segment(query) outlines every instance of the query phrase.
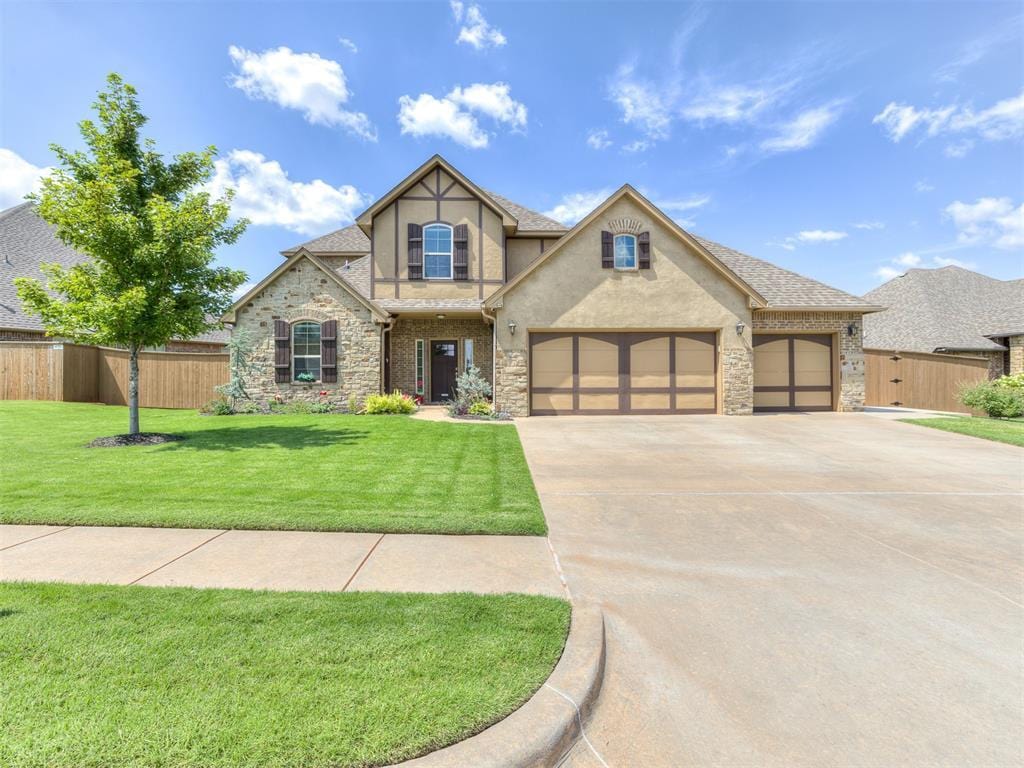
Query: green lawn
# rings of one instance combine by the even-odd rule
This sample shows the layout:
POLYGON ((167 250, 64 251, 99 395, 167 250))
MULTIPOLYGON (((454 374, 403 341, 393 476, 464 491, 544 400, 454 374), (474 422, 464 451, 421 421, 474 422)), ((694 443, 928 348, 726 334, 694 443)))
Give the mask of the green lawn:
POLYGON ((569 604, 547 597, 357 593, 281 593, 228 590, 0 583, 0 764, 6 768, 116 768, 132 766, 179 768, 375 766, 409 758, 472 735, 522 705, 551 673, 568 634, 569 604))
POLYGON ((442 533, 545 534, 547 529, 516 430, 487 424, 429 422, 401 416, 281 415, 200 416, 194 411, 147 409, 140 414, 143 431, 176 433, 187 439, 162 445, 103 448, 86 448, 91 439, 126 432, 127 408, 92 404, 4 401, 0 409, 0 523, 71 524, 442 533))
POLYGON ((909 419, 900 419, 904 422, 1004 443, 1024 447, 1024 420, 1006 420, 977 417, 945 417, 943 418, 909 419))

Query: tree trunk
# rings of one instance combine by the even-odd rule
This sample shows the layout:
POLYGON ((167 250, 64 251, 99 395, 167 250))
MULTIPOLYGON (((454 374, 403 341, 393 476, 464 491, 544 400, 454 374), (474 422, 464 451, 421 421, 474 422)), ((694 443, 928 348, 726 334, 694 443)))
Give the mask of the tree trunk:
POLYGON ((129 349, 128 403, 129 407, 129 434, 136 434, 140 432, 139 423, 139 407, 138 396, 139 374, 138 357, 139 349, 137 345, 131 344, 129 349))

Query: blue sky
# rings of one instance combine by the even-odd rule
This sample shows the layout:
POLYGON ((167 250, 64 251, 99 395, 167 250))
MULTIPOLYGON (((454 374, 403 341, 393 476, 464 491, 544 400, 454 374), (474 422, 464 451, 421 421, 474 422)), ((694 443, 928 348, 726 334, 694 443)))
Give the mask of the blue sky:
POLYGON ((221 160, 215 185, 238 188, 237 209, 254 222, 242 239, 218 257, 259 279, 279 263, 278 251, 343 225, 433 153, 439 152, 482 186, 572 223, 625 181, 634 184, 689 230, 858 294, 909 267, 960 263, 1003 279, 1024 274, 1024 23, 1020 3, 479 3, 27 3, 0 3, 0 206, 15 204, 53 160, 47 144, 78 145, 77 127, 109 71, 117 71, 139 89, 151 134, 166 153, 217 145, 221 160))

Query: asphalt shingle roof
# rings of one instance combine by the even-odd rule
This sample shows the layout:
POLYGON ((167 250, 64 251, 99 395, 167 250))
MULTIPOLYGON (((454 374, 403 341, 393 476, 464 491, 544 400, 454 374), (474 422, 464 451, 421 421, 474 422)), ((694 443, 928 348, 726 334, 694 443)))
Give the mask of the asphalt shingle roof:
POLYGON ((489 190, 484 190, 491 198, 515 217, 519 222, 517 231, 521 233, 549 232, 555 235, 561 235, 567 231, 567 227, 558 221, 525 207, 489 190))
POLYGON ((737 251, 705 238, 694 235, 695 239, 717 258, 767 300, 770 308, 803 307, 821 307, 849 309, 853 311, 866 311, 876 304, 768 262, 737 251))
POLYGON ((370 240, 357 225, 353 224, 318 237, 304 243, 292 247, 282 252, 288 256, 303 247, 315 254, 340 253, 369 253, 370 247, 370 240))
POLYGON ((915 352, 933 352, 939 349, 954 351, 998 351, 1005 348, 986 336, 1024 334, 1024 279, 1001 281, 954 265, 935 269, 912 269, 903 275, 887 282, 865 295, 865 300, 888 307, 885 311, 866 316, 864 323, 864 344, 866 348, 915 352))
MULTIPOLYGON (((13 280, 18 277, 33 277, 45 283, 45 277, 39 268, 41 263, 56 263, 66 268, 87 261, 89 257, 64 244, 56 235, 52 226, 38 216, 33 203, 27 202, 0 212, 0 328, 43 332, 44 328, 38 317, 25 312, 17 295, 13 280)), ((227 330, 214 330, 194 337, 193 341, 225 343, 230 335, 227 330)))

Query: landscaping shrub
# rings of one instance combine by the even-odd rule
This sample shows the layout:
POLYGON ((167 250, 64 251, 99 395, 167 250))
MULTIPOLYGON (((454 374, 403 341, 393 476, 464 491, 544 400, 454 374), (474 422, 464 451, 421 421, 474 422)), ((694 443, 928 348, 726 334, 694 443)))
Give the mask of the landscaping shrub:
POLYGON ((456 392, 455 398, 448 403, 449 416, 463 416, 469 413, 474 404, 483 403, 488 405, 488 416, 491 411, 489 403, 492 392, 491 386, 481 374, 479 369, 475 366, 471 366, 457 376, 455 388, 456 392))
POLYGON ((984 382, 973 386, 963 388, 959 394, 960 401, 970 408, 983 411, 991 418, 1016 418, 1024 415, 1024 373, 1011 376, 1004 376, 997 380, 984 382))
POLYGON ((203 405, 198 409, 201 414, 222 416, 232 415, 234 412, 229 402, 223 398, 214 398, 203 405))
POLYGON ((472 416, 485 417, 490 418, 493 414, 493 406, 487 401, 480 400, 473 403, 468 407, 468 414, 472 416))
POLYGON ((412 398, 398 391, 388 394, 374 394, 367 397, 362 413, 373 415, 390 414, 410 414, 415 412, 417 406, 412 398))

